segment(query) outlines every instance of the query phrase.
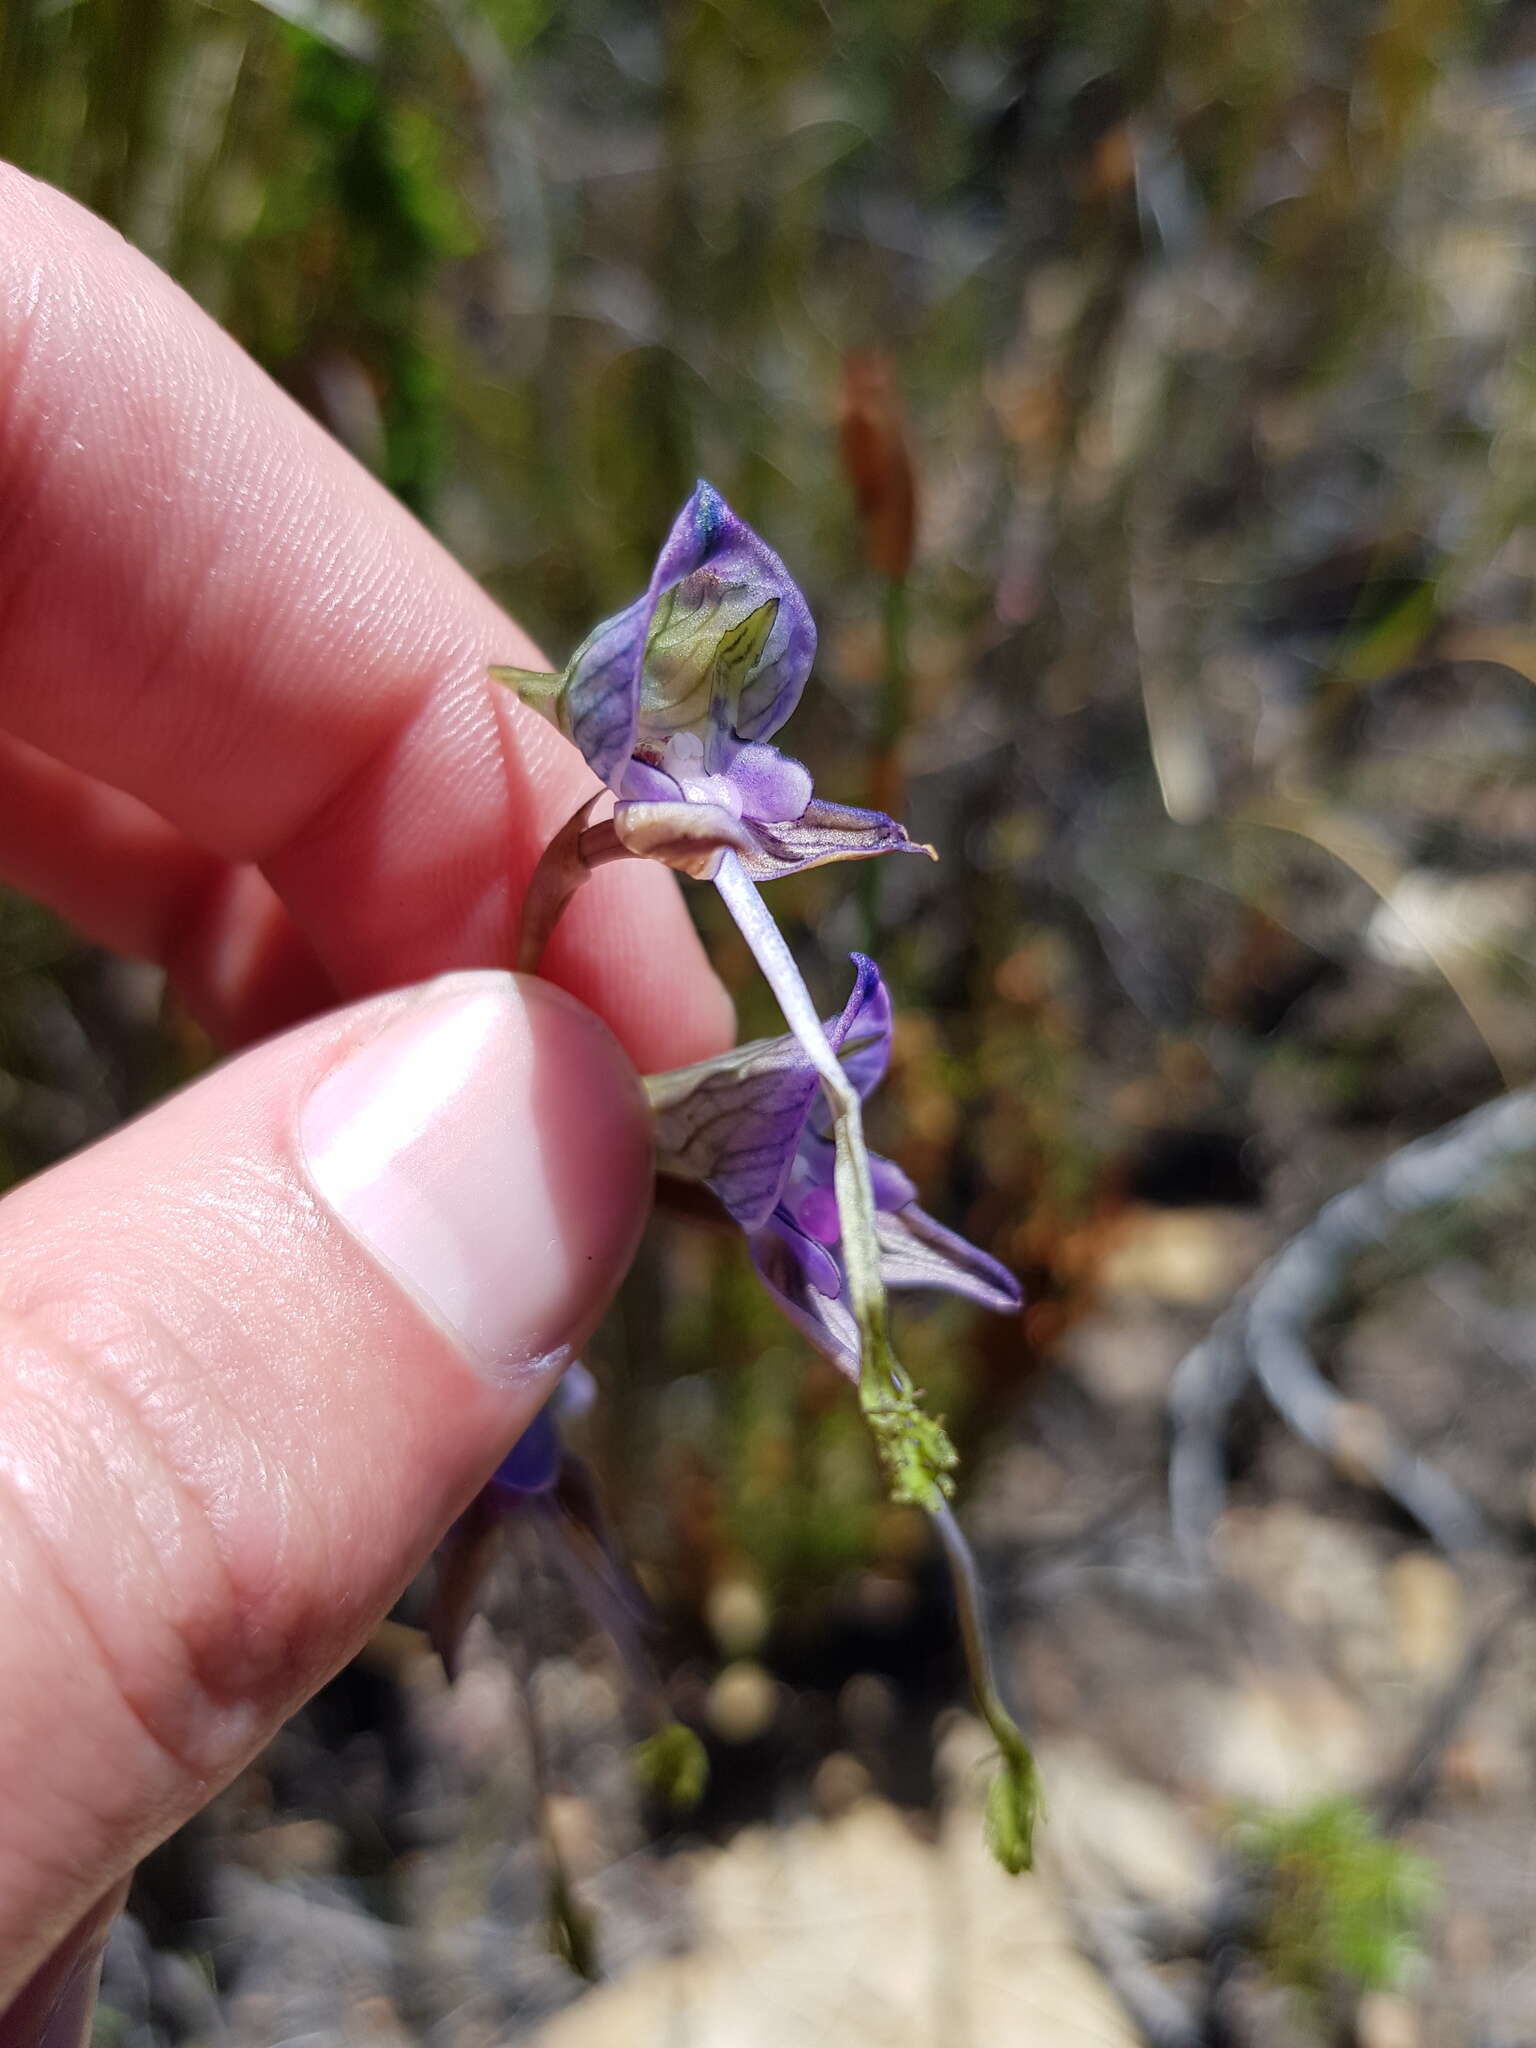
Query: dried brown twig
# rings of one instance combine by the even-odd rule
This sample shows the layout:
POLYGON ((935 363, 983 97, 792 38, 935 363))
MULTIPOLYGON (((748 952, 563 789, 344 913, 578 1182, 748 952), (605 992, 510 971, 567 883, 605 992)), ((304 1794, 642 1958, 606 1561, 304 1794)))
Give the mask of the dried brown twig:
POLYGON ((1536 1152, 1536 1089, 1507 1094, 1399 1150, 1353 1188, 1337 1196, 1259 1272, 1177 1370, 1171 1390, 1170 1504, 1176 1538, 1187 1559, 1203 1560, 1208 1538, 1225 1502, 1225 1436, 1236 1404, 1251 1380, 1257 1382, 1278 1413, 1298 1434, 1376 1485, 1447 1552, 1469 1549, 1491 1540, 1481 1511, 1435 1466, 1397 1442, 1384 1419, 1345 1400, 1322 1375, 1309 1348, 1307 1334, 1337 1299, 1358 1256, 1386 1241, 1405 1218, 1467 1195, 1512 1160, 1536 1152))

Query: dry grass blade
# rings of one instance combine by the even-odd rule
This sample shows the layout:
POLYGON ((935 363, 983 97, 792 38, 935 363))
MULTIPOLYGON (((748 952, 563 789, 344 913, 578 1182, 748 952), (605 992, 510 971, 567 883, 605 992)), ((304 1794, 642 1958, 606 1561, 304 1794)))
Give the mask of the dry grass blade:
POLYGON ((1396 1442, 1385 1422, 1349 1403, 1321 1376, 1307 1342, 1307 1333, 1338 1297, 1359 1254, 1384 1242, 1404 1218, 1465 1197, 1514 1160, 1536 1151, 1536 1090, 1499 1097, 1450 1125, 1397 1151, 1361 1183, 1336 1197, 1273 1258, 1175 1373, 1171 1397, 1170 1499, 1177 1537, 1187 1556, 1201 1558, 1224 1497, 1222 1444, 1233 1408, 1252 1378, 1292 1428, 1392 1499, 1443 1548, 1453 1552, 1486 1543, 1490 1536, 1482 1514, 1440 1471, 1396 1442))
POLYGON ((1290 833, 1307 840, 1342 863, 1370 887, 1408 931, 1458 999, 1506 1085, 1512 1085, 1528 1072, 1528 1030, 1522 1025, 1517 1040, 1496 1001, 1491 980, 1471 949, 1448 943, 1443 933, 1416 915, 1400 890, 1408 869, 1385 835, 1365 820, 1339 812, 1311 799, 1276 796, 1243 810, 1236 822, 1290 833))

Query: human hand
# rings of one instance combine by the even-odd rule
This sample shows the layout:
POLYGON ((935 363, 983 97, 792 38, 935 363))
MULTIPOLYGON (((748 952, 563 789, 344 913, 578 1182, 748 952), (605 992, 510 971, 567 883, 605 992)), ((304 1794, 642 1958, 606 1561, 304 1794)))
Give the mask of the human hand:
POLYGON ((608 867, 580 894, 545 957, 558 988, 477 969, 512 957, 522 888, 546 840, 594 784, 572 748, 484 677, 488 661, 537 662, 529 643, 420 528, 142 257, 60 195, 0 168, 0 877, 55 905, 97 940, 164 964, 184 999, 226 1045, 262 1043, 135 1123, 0 1202, 0 2011, 6 2048, 78 2040, 110 1896, 138 1858, 229 1780, 290 1712, 353 1652, 541 1401, 623 1273, 650 1198, 649 1132, 633 1069, 689 1062, 729 1042, 731 1016, 668 878, 647 861, 608 867))

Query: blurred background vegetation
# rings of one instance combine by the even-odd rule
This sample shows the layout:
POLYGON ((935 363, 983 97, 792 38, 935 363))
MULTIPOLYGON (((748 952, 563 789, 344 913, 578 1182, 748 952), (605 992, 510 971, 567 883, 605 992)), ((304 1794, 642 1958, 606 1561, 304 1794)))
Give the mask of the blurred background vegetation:
MULTIPOLYGON (((695 1981, 695 2041, 877 2040, 1529 2042, 1536 1728, 1524 1703, 1533 1504, 1530 1189, 1474 1160, 1461 1190, 1346 1278, 1318 1351, 1344 1396, 1320 1450, 1238 1400, 1232 1493, 1210 1571, 1169 1538, 1164 1429, 1173 1369, 1267 1252, 1402 1144, 1536 1076, 1536 327, 1536 7, 1492 0, 665 0, 8 0, 0 27, 0 153, 81 197, 169 270, 560 657, 635 590, 693 477, 707 474, 784 555, 821 623, 822 658, 790 740, 826 791, 896 809, 944 858, 860 881, 834 869, 782 885, 776 902, 831 1011, 856 944, 877 950, 903 1015, 876 1133, 939 1212, 1020 1270, 1031 1304, 1015 1324, 914 1313, 903 1348, 967 1452, 967 1506, 1000 1606, 1012 1679, 1041 1736, 1056 1845, 1046 1931, 986 1951, 1021 2026, 1049 1944, 1090 1959, 1029 2035, 965 2019, 953 1941, 942 2022, 742 1994, 717 2023, 695 1981), (1478 1504, 1479 1540, 1449 1558, 1378 1478, 1386 1429, 1478 1504), (1447 1891, 1383 1845, 1410 1825, 1447 1891)), ((391 1631, 145 1879, 109 1970, 103 2041, 646 2039, 642 2021, 608 2019, 537 1946, 550 1841, 598 1906, 608 1975, 714 1953, 624 1775, 624 1688, 547 1555, 512 1563, 496 1610, 545 1738, 543 1845, 502 1657, 488 1645, 453 1697, 433 1689, 410 1630, 391 1631)), ((673 1707, 707 1734, 716 1770, 690 1839, 729 1843, 745 1821, 873 1826, 870 1815, 941 1811, 932 1722, 960 1694, 943 1591, 921 1528, 883 1507, 853 1404, 767 1311, 729 1238, 665 1213, 591 1360, 603 1387, 584 1442, 664 1631, 655 1656, 673 1707)), ((31 904, 0 897, 0 1176, 31 1171, 137 1108, 208 1055, 147 970, 89 950, 31 904)), ((750 1030, 775 1028, 744 952, 700 907, 750 1030)))

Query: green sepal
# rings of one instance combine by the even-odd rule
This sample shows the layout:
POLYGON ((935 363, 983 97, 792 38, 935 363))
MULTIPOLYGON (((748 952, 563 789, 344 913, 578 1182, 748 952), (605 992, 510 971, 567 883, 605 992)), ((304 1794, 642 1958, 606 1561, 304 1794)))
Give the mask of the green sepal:
POLYGON ((561 701, 567 678, 566 672, 542 672, 506 665, 492 665, 489 669, 490 679, 512 691, 524 703, 561 729, 565 730, 561 717, 561 701))
POLYGON ((997 1862, 1009 1875, 1018 1875, 1033 1868, 1033 1834, 1042 1810, 1038 1776, 1033 1756, 1020 1737, 1002 1744, 1000 1762, 988 1790, 985 1811, 985 1832, 988 1848, 997 1862))

